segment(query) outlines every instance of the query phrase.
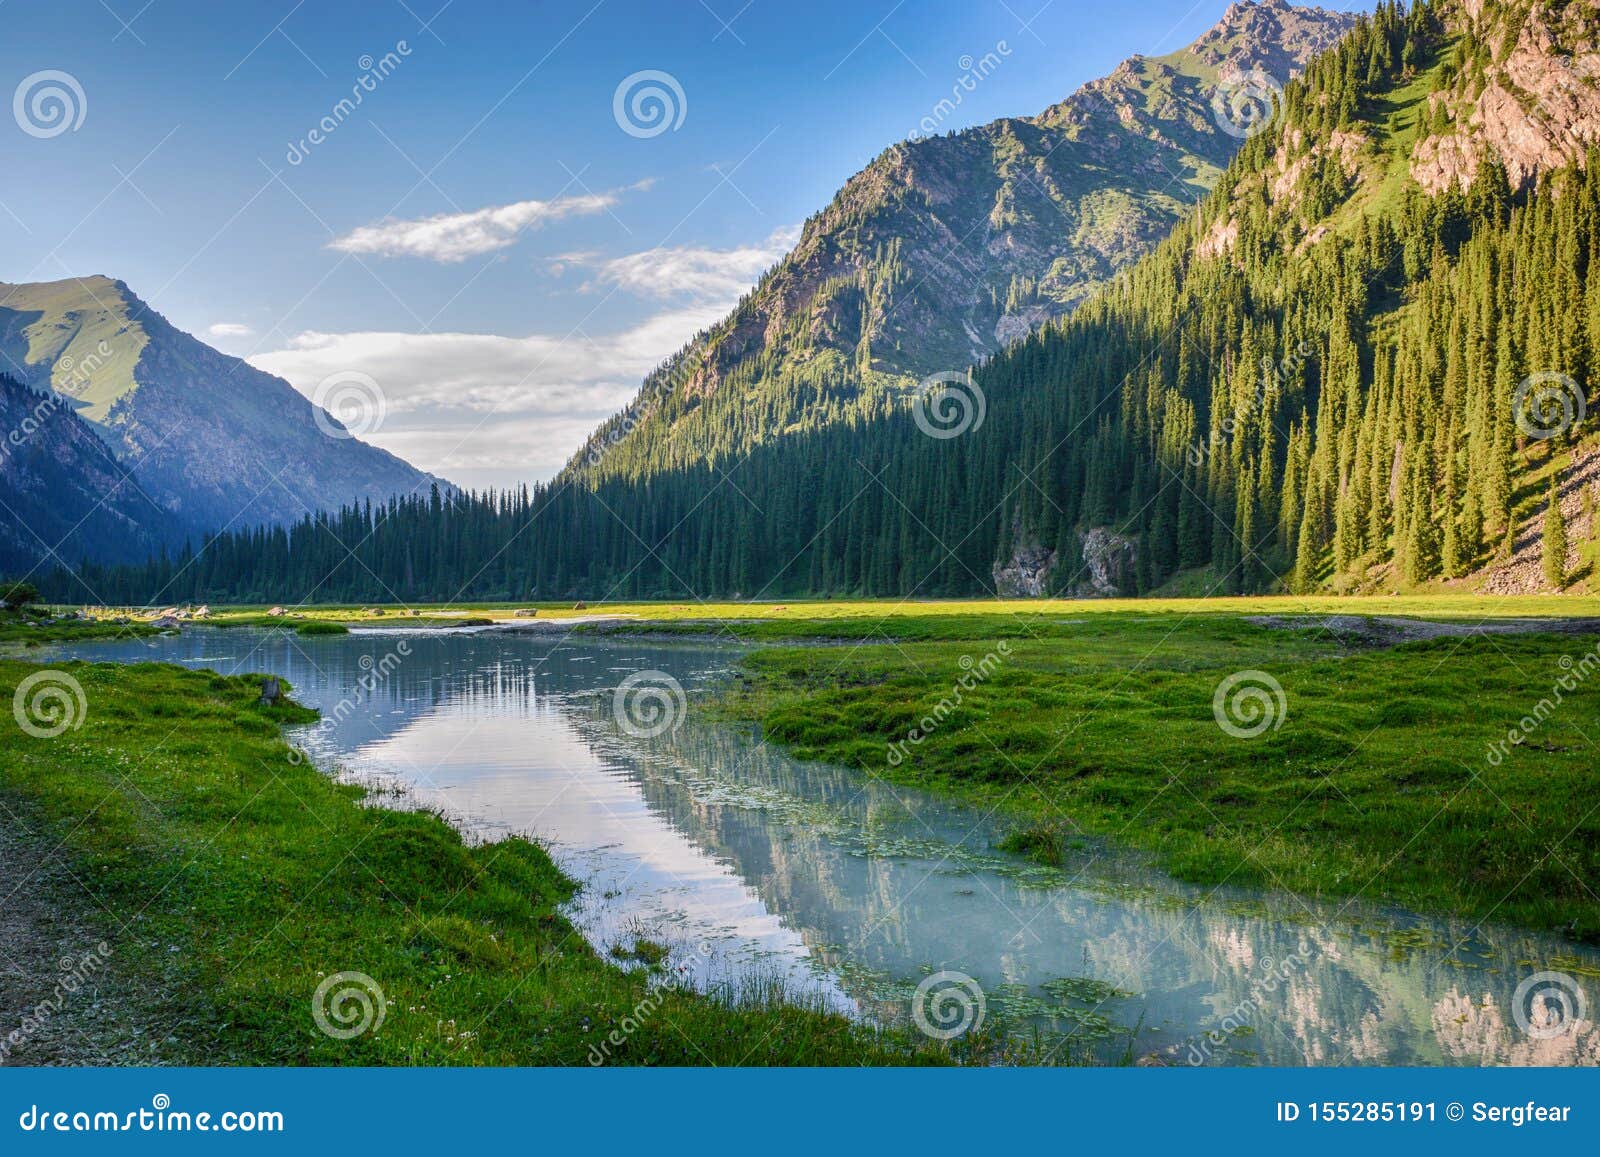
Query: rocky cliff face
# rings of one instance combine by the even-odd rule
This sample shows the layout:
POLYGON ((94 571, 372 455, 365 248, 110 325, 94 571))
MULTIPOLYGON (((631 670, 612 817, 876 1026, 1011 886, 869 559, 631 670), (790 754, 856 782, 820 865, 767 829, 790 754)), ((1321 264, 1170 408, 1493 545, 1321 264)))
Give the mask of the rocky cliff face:
POLYGON ((1529 2, 1486 6, 1479 0, 1467 0, 1454 16, 1464 34, 1450 67, 1452 84, 1430 98, 1428 134, 1416 144, 1411 165, 1412 176, 1431 194, 1453 186, 1467 188, 1484 158, 1494 157, 1503 164, 1513 185, 1525 186, 1541 173, 1581 160, 1600 135, 1600 12, 1597 0, 1575 0, 1561 5, 1529 2))
MULTIPOLYGON (((677 461, 720 450, 729 414, 707 400, 791 378, 800 381, 747 438, 753 441, 846 415, 860 399, 903 391, 928 373, 960 369, 1067 311, 1156 243, 1218 177, 1244 136, 1214 106, 1218 90, 1252 74, 1280 85, 1350 28, 1353 16, 1263 0, 1232 5, 1217 26, 1183 50, 1158 58, 1135 57, 1043 113, 895 144, 849 181, 826 208, 807 222, 798 243, 737 310, 645 384, 637 417, 624 436, 600 440, 617 473, 630 469, 620 445, 665 447, 677 461)), ((593 448, 578 461, 595 465, 593 448)))
POLYGON ((317 409, 285 381, 217 351, 171 325, 120 281, 98 276, 56 282, 0 286, 0 362, 79 417, 96 432, 134 484, 176 522, 194 532, 228 525, 280 521, 361 499, 381 500, 435 481, 394 456, 351 437, 330 415, 317 409))

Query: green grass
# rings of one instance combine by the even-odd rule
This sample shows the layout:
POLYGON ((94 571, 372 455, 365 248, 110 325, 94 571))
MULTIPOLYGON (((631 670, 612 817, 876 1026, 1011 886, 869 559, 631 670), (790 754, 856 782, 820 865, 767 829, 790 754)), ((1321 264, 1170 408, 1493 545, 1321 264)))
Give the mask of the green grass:
POLYGON ((580 608, 570 602, 507 602, 431 604, 378 608, 342 604, 295 607, 280 617, 266 615, 267 605, 216 607, 202 625, 216 627, 295 627, 302 622, 325 621, 351 626, 449 627, 508 622, 544 624, 601 616, 637 618, 641 629, 658 632, 731 634, 746 638, 972 637, 974 619, 994 624, 985 630, 1022 634, 1060 619, 1141 616, 1176 620, 1197 614, 1324 614, 1401 615, 1445 620, 1555 616, 1600 616, 1600 596, 1579 594, 1510 597, 1447 592, 1351 597, 1331 595, 1198 598, 1209 585, 1192 590, 1161 598, 1004 600, 830 599, 790 600, 781 603, 640 601, 587 603, 580 608), (535 619, 516 619, 518 609, 538 609, 535 619))
MULTIPOLYGON (((1354 897, 1600 938, 1600 761, 1590 737, 1600 729, 1600 671, 1576 684, 1545 722, 1493 763, 1488 746, 1535 708, 1574 662, 1600 645, 1596 637, 1518 636, 1443 638, 1380 651, 1315 632, 1269 630, 1230 616, 1081 612, 1075 622, 1035 623, 1041 636, 1000 644, 1016 623, 977 614, 867 645, 761 649, 750 654, 719 710, 761 724, 766 736, 805 758, 834 762, 999 809, 1016 822, 1015 850, 1038 858, 1077 832, 1106 836, 1149 851, 1163 868, 1191 882, 1285 888, 1314 897, 1354 897), (1281 726, 1252 739, 1224 733, 1213 713, 1213 694, 1226 675, 1254 668, 1278 680, 1287 703, 1281 726), (970 679, 986 655, 1000 660, 988 679, 970 679)), ((853 620, 806 627, 850 634, 853 620)))
MULTIPOLYGON (((44 831, 83 886, 45 899, 100 925, 120 975, 151 993, 142 1026, 161 1049, 151 1059, 204 1064, 585 1064, 615 1030, 607 1061, 622 1064, 851 1064, 980 1059, 984 1042, 962 1043, 958 1054, 787 1003, 754 984, 741 993, 741 1007, 669 988, 652 995, 647 980, 662 964, 661 945, 636 944, 630 971, 597 957, 558 910, 574 889, 540 847, 519 839, 472 847, 434 815, 383 809, 296 757, 280 735, 281 725, 315 718, 296 705, 262 706, 258 677, 226 677, 167 666, 70 663, 58 667, 80 683, 88 707, 81 726, 54 739, 30 738, 14 728, 0 747, 0 815, 44 831), (385 995, 386 1015, 380 1028, 343 1042, 319 1032, 312 1015, 312 996, 324 978, 351 971, 370 975, 385 995)), ((34 666, 0 661, 0 698, 7 702, 34 666)))
POLYGON ((118 624, 108 619, 62 620, 46 625, 40 620, 48 614, 41 608, 33 608, 39 613, 0 611, 0 655, 53 642, 115 637, 128 637, 155 634, 154 628, 139 624, 118 624))

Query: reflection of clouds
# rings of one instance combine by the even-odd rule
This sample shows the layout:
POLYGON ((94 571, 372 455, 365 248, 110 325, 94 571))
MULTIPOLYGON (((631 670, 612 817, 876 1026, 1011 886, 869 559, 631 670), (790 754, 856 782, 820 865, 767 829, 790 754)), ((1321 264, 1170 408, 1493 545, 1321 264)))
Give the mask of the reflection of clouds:
POLYGON ((1508 1021, 1501 1007, 1489 993, 1476 1000, 1453 988, 1433 1005, 1432 1026, 1439 1044, 1448 1057, 1477 1064, 1529 1067, 1600 1065, 1600 1026, 1589 1020, 1575 1022, 1572 1031, 1547 1039, 1532 1039, 1508 1021))
POLYGON ((1366 1064, 1382 1064, 1391 1053, 1388 1037, 1377 1014, 1369 1010, 1361 1015, 1346 1044, 1352 1060, 1366 1064))
POLYGON ((1254 968, 1256 956, 1254 945, 1244 928, 1224 925, 1214 925, 1208 931, 1208 941, 1224 961, 1241 971, 1247 971, 1254 968))

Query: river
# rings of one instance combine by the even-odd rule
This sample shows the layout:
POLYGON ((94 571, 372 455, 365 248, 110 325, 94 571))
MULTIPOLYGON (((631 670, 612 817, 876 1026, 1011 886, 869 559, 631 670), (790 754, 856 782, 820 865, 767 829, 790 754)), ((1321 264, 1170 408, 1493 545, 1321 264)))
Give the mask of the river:
POLYGON ((544 638, 504 631, 367 631, 307 639, 280 631, 192 628, 175 637, 74 643, 71 656, 100 661, 154 661, 284 676, 300 701, 323 710, 324 723, 292 732, 289 739, 330 772, 380 788, 379 802, 435 808, 476 840, 523 835, 539 840, 583 889, 568 908, 573 924, 604 954, 647 940, 671 949, 662 974, 732 998, 777 985, 796 998, 885 1024, 913 1021, 936 1033, 977 1021, 1017 1035, 1035 1059, 1091 1058, 1173 1064, 1402 1065, 1600 1064, 1600 1029, 1586 1015, 1600 999, 1600 952, 1556 937, 1360 904, 1317 903, 1282 893, 1194 887, 1168 878, 1130 851, 1086 840, 1059 870, 996 851, 1004 819, 853 771, 791 760, 745 728, 710 722, 696 706, 738 662, 732 648, 544 638), (681 685, 683 701, 666 694, 646 727, 619 714, 618 686, 681 685), (1539 1016, 1543 1001, 1565 1001, 1568 1023, 1555 1027, 1539 1016))

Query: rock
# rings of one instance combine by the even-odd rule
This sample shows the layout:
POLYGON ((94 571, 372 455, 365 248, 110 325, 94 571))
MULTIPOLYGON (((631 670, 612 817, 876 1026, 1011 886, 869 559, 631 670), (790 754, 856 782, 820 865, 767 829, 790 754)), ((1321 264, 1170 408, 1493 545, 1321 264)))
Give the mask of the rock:
POLYGON ((994 563, 992 573, 997 593, 1002 598, 1041 597, 1045 592, 1050 575, 1056 565, 1056 552, 1044 548, 1036 542, 1019 542, 1014 549, 1010 560, 1004 564, 994 563))
POLYGON ((532 618, 537 616, 537 608, 521 608, 514 611, 514 617, 521 618, 532 618))
POLYGON ((192 618, 197 619, 206 619, 211 617, 211 612, 209 606, 201 606, 192 611, 192 618))
POLYGON ((1583 160, 1590 146, 1600 139, 1600 92, 1593 80, 1600 68, 1600 53, 1589 21, 1593 6, 1534 7, 1520 20, 1509 52, 1500 44, 1483 67, 1483 81, 1464 97, 1448 92, 1430 96, 1429 115, 1436 103, 1443 103, 1451 119, 1450 132, 1419 139, 1412 152, 1411 173, 1431 196, 1451 187, 1468 188, 1484 158, 1494 156, 1504 165, 1513 188, 1527 187, 1542 173, 1583 160))
POLYGON ((587 609, 587 603, 580 601, 574 604, 572 609, 576 611, 582 611, 587 609))
POLYGON ((177 629, 181 627, 181 620, 175 615, 162 615, 153 620, 150 625, 158 629, 177 629))
POLYGON ((263 681, 260 700, 263 705, 274 706, 282 697, 282 689, 280 680, 274 677, 268 677, 263 681))
MULTIPOLYGON (((1542 537, 1545 512, 1544 502, 1540 502, 1534 517, 1519 527, 1511 557, 1492 563, 1480 592, 1492 595, 1555 593, 1544 577, 1542 537)), ((1560 503, 1567 523, 1569 546, 1565 567, 1569 575, 1580 567, 1583 548, 1593 535, 1586 496, 1591 493, 1600 501, 1600 449, 1579 454, 1574 465, 1560 474, 1560 503)))
POLYGON ((1134 539, 1115 533, 1104 527, 1097 527, 1080 534, 1084 571, 1087 578, 1087 584, 1080 584, 1079 589, 1088 588, 1084 593, 1105 597, 1133 591, 1134 567, 1137 556, 1137 545, 1134 539))
POLYGON ((285 607, 280 606, 275 606, 266 611, 267 617, 283 617, 286 613, 285 607))

